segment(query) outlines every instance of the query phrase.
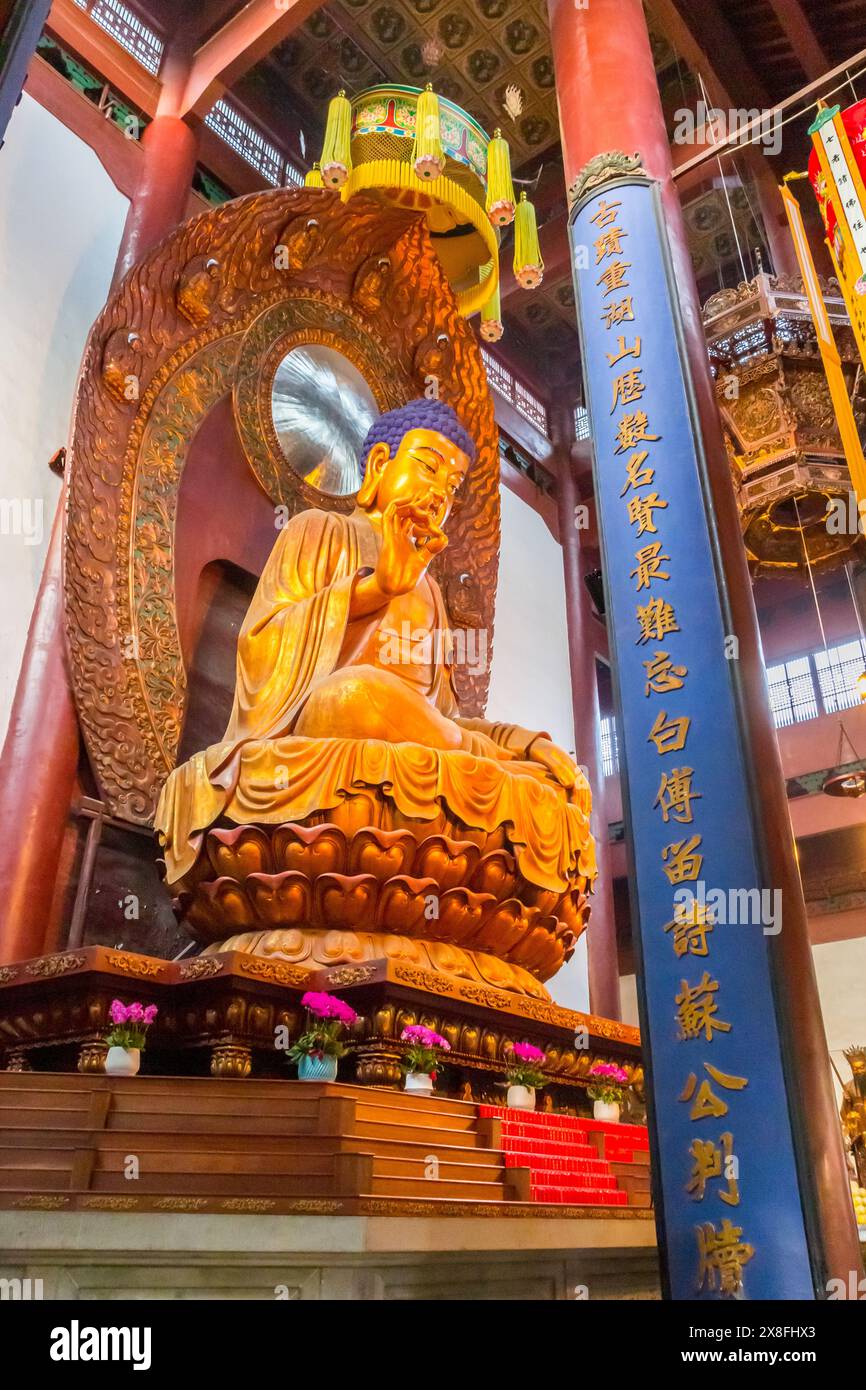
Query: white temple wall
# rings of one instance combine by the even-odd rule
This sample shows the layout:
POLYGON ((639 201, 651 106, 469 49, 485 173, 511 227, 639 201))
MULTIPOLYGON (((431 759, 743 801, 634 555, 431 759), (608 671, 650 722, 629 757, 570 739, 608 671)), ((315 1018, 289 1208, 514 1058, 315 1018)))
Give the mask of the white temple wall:
POLYGON ((106 299, 129 202, 117 191, 92 149, 25 93, 12 117, 0 155, 0 414, 4 426, 0 439, 0 743, 5 736, 11 704, 60 488, 60 480, 48 470, 48 460, 67 440, 73 393, 87 332, 106 299))
MULTIPOLYGON (((866 1045, 866 995, 863 990, 866 979, 866 938, 860 937, 817 944, 812 948, 828 1047, 834 1063, 844 1080, 850 1080, 850 1068, 843 1055, 844 1049, 852 1045, 866 1045)), ((835 1089, 840 1096, 840 1088, 834 1077, 835 1089)))
MULTIPOLYGON (((501 488, 501 547, 490 690, 486 717, 545 731, 567 751, 574 751, 574 733, 568 653, 564 579, 561 547, 537 512, 506 487, 501 488)), ((582 936, 570 962, 548 984, 553 999, 562 1006, 586 1011, 589 1007, 586 935, 582 936)))

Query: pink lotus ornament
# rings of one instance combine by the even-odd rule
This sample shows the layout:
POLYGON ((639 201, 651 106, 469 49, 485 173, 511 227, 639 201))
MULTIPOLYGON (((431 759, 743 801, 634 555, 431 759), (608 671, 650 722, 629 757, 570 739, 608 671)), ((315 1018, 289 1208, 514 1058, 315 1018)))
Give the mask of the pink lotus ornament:
POLYGON ((543 280, 543 267, 536 265, 524 265, 519 271, 515 272, 515 277, 519 286, 524 289, 531 290, 540 286, 543 280))
POLYGON ((488 213, 489 220, 494 227, 501 228, 511 224, 514 220, 515 214, 515 206, 512 200, 502 199, 491 204, 488 213))
POLYGON ((498 341, 502 338, 504 331, 504 327, 501 321, 496 319, 486 319, 481 321, 480 330, 480 334, 483 340, 490 342, 494 342, 498 341))
POLYGON ((434 155, 427 154, 418 158, 414 163, 414 169, 417 176, 424 181, 432 182, 441 176, 445 167, 445 161, 434 155))

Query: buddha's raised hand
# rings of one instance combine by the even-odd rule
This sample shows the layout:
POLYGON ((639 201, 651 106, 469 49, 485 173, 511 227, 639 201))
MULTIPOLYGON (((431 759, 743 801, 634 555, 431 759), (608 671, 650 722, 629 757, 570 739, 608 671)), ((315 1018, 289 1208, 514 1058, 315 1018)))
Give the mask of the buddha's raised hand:
POLYGON ((447 538, 422 499, 418 500, 393 500, 385 509, 382 516, 382 543, 375 571, 376 584, 383 593, 391 596, 408 593, 416 588, 434 557, 447 546, 447 538))

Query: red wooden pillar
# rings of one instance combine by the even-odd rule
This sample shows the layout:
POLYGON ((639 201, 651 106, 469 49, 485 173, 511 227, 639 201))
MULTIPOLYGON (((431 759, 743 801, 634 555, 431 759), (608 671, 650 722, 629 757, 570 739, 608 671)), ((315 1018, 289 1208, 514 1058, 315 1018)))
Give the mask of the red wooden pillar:
POLYGON ((150 250, 183 220, 196 163, 198 146, 197 134, 184 119, 175 115, 157 115, 145 130, 142 139, 143 162, 135 193, 130 204, 114 274, 115 285, 150 250))
POLYGON ((742 718, 750 765, 761 772, 753 778, 753 797, 764 832, 762 848, 770 882, 781 890, 785 909, 784 929, 769 941, 779 1017, 790 1070, 798 1082, 788 1097, 800 1149, 798 1164, 802 1201, 813 1248, 819 1250, 824 1275, 845 1278, 862 1267, 830 1074, 803 896, 793 850, 793 838, 777 741, 768 703, 756 614, 702 327, 699 304, 663 117, 642 0, 594 0, 578 8, 572 0, 548 0, 566 183, 570 186, 593 157, 612 151, 638 154, 648 175, 659 183, 705 456, 724 584, 739 651, 739 684, 743 694, 742 718))
POLYGON ((583 579, 584 573, 575 510, 580 500, 569 449, 563 446, 558 450, 557 498, 560 539, 562 544, 575 741, 576 762, 586 768, 593 796, 592 828, 595 838, 599 873, 587 935, 590 1011, 601 1017, 617 1019, 621 1017, 618 961, 608 824, 605 802, 600 737, 600 720, 593 625, 589 599, 583 579))
POLYGON ((49 929, 55 877, 65 833, 78 762, 79 742, 78 725, 67 674, 63 628, 62 566, 63 508, 57 507, 47 558, 33 613, 0 764, 0 799, 6 830, 0 841, 0 960, 13 961, 41 955, 49 929))

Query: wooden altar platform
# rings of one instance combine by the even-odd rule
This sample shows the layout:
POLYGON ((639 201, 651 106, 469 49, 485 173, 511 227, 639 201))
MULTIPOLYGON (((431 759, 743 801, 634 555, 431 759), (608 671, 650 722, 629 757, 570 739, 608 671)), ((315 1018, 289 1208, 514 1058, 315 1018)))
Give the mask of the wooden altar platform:
POLYGON ((531 1114, 437 1097, 416 1097, 384 1088, 276 1080, 141 1076, 134 1078, 41 1071, 0 1073, 0 1279, 40 1280, 41 1297, 55 1299, 523 1300, 641 1299, 658 1297, 658 1270, 642 1126, 600 1126, 559 1114, 531 1114), (579 1176, 583 1200, 542 1200, 567 1172, 569 1183, 579 1176))
POLYGON ((96 1074, 0 1072, 0 1207, 53 1212, 69 1211, 393 1215, 560 1218, 602 1212, 611 1219, 649 1218, 649 1160, 643 1126, 608 1125, 558 1114, 533 1114, 439 1097, 419 1097, 381 1087, 277 1081, 151 1077, 119 1078, 96 1074))

